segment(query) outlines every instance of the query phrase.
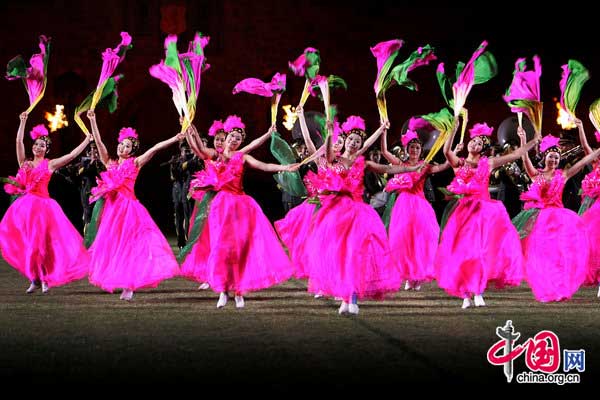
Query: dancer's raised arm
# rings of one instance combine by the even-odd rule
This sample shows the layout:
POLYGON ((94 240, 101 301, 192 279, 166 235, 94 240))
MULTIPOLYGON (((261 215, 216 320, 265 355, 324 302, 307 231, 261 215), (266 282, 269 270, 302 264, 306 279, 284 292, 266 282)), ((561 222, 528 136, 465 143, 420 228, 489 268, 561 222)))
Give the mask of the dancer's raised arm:
POLYGON ((69 163, 73 160, 87 147, 91 140, 91 137, 88 135, 86 135, 85 139, 74 149, 69 153, 61 157, 54 159, 50 160, 48 166, 52 172, 64 166, 69 163))
POLYGON ((244 160, 250 167, 267 172, 292 172, 298 170, 300 165, 299 163, 284 165, 271 163, 267 163, 260 161, 249 155, 245 153, 244 160))
POLYGON ((24 135, 25 127, 28 116, 28 112, 24 112, 19 115, 20 120, 20 124, 17 132, 16 141, 16 150, 17 160, 20 168, 26 159, 24 143, 23 138, 24 140, 24 135))
POLYGON ((357 156, 359 156, 366 152, 370 146, 374 144, 381 134, 389 129, 390 125, 389 121, 383 121, 379 128, 366 140, 365 141, 361 149, 357 152, 357 156))
POLYGON ((255 139, 247 145, 240 149, 239 151, 243 152, 244 153, 248 153, 261 146, 267 139, 271 137, 272 133, 276 130, 276 126, 272 125, 267 132, 260 136, 259 138, 255 139))
POLYGON ((459 167, 460 159, 452 149, 452 144, 456 134, 458 128, 459 120, 458 118, 455 118, 454 121, 451 134, 447 141, 444 144, 443 149, 444 155, 453 169, 459 167))
POLYGON ((137 157, 135 161, 138 168, 142 168, 156 153, 185 138, 185 133, 179 132, 174 136, 166 140, 162 141, 158 143, 153 146, 143 154, 141 156, 137 157))
POLYGON ((96 144, 100 158, 100 159, 105 166, 109 163, 110 159, 106 147, 101 138, 98 128, 95 113, 92 109, 87 111, 87 116, 90 122, 93 138, 96 144))

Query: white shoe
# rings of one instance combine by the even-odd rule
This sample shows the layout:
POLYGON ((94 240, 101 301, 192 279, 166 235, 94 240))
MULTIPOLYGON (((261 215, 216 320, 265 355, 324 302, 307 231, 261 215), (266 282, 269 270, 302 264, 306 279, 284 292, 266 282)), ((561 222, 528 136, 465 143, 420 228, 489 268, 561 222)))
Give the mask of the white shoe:
POLYGON ((48 292, 49 290, 49 289, 48 285, 44 282, 42 282, 42 293, 44 293, 44 294, 48 292))
POLYGON ((485 306, 485 303, 483 298, 482 295, 475 295, 474 298, 474 303, 476 307, 481 307, 485 306))
POLYGON ((405 284, 404 290, 407 291, 413 288, 412 287, 412 286, 409 280, 407 280, 405 284))
POLYGON ((321 293, 323 292, 318 292, 318 293, 314 295, 314 297, 315 299, 322 298, 325 296, 321 293))
POLYGON ((236 308, 244 308, 245 304, 245 302, 243 296, 239 295, 241 296, 236 295, 235 298, 236 308))
POLYGON ((127 289, 123 289, 120 298, 122 300, 130 301, 132 299, 134 292, 131 290, 127 289))
POLYGON ((598 295, 596 296, 600 297, 600 287, 599 285, 598 295))
POLYGON ((34 282, 32 282, 28 289, 26 291, 27 294, 30 294, 34 292, 41 287, 34 282))
POLYGON ((220 295, 219 299, 217 303, 217 308, 222 308, 227 304, 228 298, 227 294, 225 292, 221 292, 220 295))
POLYGON ((464 298, 463 300, 462 309, 465 309, 471 307, 471 300, 468 298, 464 298))
POLYGON ((359 309, 358 304, 352 304, 352 303, 348 305, 348 312, 351 314, 358 315, 359 311, 359 309))
POLYGON ((206 290, 210 288, 210 286, 208 282, 205 282, 201 284, 198 288, 198 290, 206 290))
POLYGON ((342 301, 341 305, 338 311, 339 315, 349 312, 349 306, 347 302, 343 301, 342 301))

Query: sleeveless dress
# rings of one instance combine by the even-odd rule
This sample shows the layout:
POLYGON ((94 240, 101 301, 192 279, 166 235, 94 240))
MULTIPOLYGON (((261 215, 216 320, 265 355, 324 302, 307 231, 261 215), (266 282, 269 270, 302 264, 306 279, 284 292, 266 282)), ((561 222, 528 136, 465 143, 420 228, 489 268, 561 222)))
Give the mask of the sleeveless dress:
POLYGON ((395 175, 387 184, 385 190, 389 192, 396 192, 397 196, 391 214, 388 232, 389 244, 393 255, 392 260, 396 262, 404 279, 415 281, 429 281, 435 278, 434 262, 440 230, 434 210, 424 195, 424 186, 427 175, 424 171, 418 171, 395 175))
MULTIPOLYGON (((558 301, 570 298, 584 282, 589 271, 588 264, 589 244, 583 222, 577 214, 563 206, 562 197, 565 181, 562 170, 556 170, 551 180, 547 181, 541 172, 534 178, 529 190, 521 195, 521 200, 525 201, 523 214, 528 213, 529 217, 521 230, 525 267, 526 279, 536 299, 541 302, 558 301)), ((520 219, 518 214, 514 220, 520 219)))
POLYGON ((17 197, 7 210, 0 223, 0 247, 2 255, 7 262, 30 280, 42 280, 50 287, 58 286, 86 277, 89 266, 89 257, 83 243, 83 238, 68 219, 57 202, 49 197, 48 186, 52 174, 48 167, 48 160, 44 159, 34 168, 30 162, 24 163, 15 177, 8 177, 11 182, 4 186, 6 192, 17 197))
POLYGON ((364 166, 364 158, 359 156, 348 170, 342 163, 335 164, 326 170, 323 177, 320 196, 322 205, 315 215, 310 233, 305 247, 309 266, 308 291, 341 298, 347 301, 355 294, 359 299, 382 299, 386 293, 398 291, 402 280, 400 272, 390 259, 390 251, 385 228, 381 219, 374 209, 362 201, 364 166))
POLYGON ((145 208, 135 196, 134 185, 139 172, 133 156, 120 162, 111 161, 106 171, 101 173, 98 186, 92 189, 91 202, 103 199, 104 205, 100 215, 97 234, 89 250, 91 257, 89 281, 93 284, 111 293, 118 288, 135 290, 146 287, 156 287, 161 281, 178 275, 179 270, 177 262, 168 242, 145 208))
POLYGON ((488 191, 490 171, 488 158, 481 157, 476 168, 461 159, 461 166, 456 170, 455 177, 447 189, 460 197, 443 230, 434 263, 439 286, 452 296, 463 298, 482 294, 490 281, 500 288, 507 285, 518 286, 523 278, 523 259, 519 237, 502 203, 491 199, 488 191))
POLYGON ((196 188, 205 187, 203 202, 211 192, 213 196, 207 206, 204 220, 199 223, 200 234, 197 240, 187 245, 191 247, 182 264, 181 273, 184 277, 201 282, 208 282, 215 292, 234 291, 239 294, 262 289, 278 284, 290 278, 293 274, 293 267, 280 242, 274 229, 254 199, 244 193, 242 185, 242 179, 244 167, 244 154, 238 151, 228 160, 219 159, 205 163, 207 168, 197 174, 196 188))

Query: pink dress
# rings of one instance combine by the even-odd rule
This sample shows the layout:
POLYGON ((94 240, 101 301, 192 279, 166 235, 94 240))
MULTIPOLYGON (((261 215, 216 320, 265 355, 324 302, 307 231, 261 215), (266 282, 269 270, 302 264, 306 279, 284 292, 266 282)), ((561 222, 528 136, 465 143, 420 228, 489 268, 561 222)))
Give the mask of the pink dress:
MULTIPOLYGON (((582 197, 585 203, 590 204, 588 208, 580 214, 587 232, 589 243, 594 244, 600 243, 600 202, 596 200, 600 197, 600 162, 595 162, 593 171, 586 175, 582 182, 582 197)), ((600 246, 595 245, 591 245, 589 257, 589 272, 586 281, 587 284, 596 284, 600 283, 600 246)), ((582 209, 585 207, 582 204, 582 209)))
POLYGON ((526 202, 523 210, 538 209, 538 213, 534 214, 529 233, 522 241, 526 268, 526 278, 536 299, 541 302, 558 301, 570 298, 584 282, 588 273, 588 263, 589 246, 583 222, 575 212, 565 208, 562 203, 562 197, 565 181, 562 170, 556 170, 551 181, 547 181, 541 172, 534 178, 529 190, 521 195, 521 199, 526 202))
POLYGON ((135 164, 135 158, 131 157, 120 162, 111 161, 106 171, 101 173, 98 186, 92 189, 91 202, 103 197, 105 202, 99 221, 98 231, 90 250, 91 257, 89 281, 107 291, 112 292, 118 288, 135 290, 146 287, 156 287, 161 281, 178 275, 179 270, 177 262, 169 244, 143 205, 137 199, 134 192, 134 186, 139 170, 135 164))
POLYGON ((238 151, 228 161, 218 160, 206 163, 206 169, 197 175, 199 179, 206 179, 202 186, 217 193, 209 204, 207 216, 198 240, 194 245, 182 264, 181 272, 183 276, 201 282, 208 282, 215 292, 233 291, 239 294, 262 289, 278 284, 290 278, 293 274, 293 267, 281 245, 274 229, 254 199, 244 194, 242 184, 244 154, 238 151))
POLYGON ((440 229, 433 208, 424 196, 424 185, 427 175, 424 171, 398 174, 387 183, 385 190, 389 192, 397 191, 398 195, 391 214, 388 234, 390 247, 393 253, 392 260, 396 262, 404 278, 413 281, 426 281, 434 279, 435 273, 433 264, 436 252, 440 229))
POLYGON ((462 165, 455 171, 455 177, 447 189, 456 194, 461 196, 442 233, 434 263, 439 286, 447 291, 450 295, 462 298, 483 294, 489 282, 493 282, 498 287, 509 285, 518 286, 523 278, 523 259, 519 237, 502 203, 491 199, 488 190, 490 171, 488 159, 481 156, 476 169, 461 159, 462 165))
POLYGON ((48 167, 48 160, 44 159, 34 168, 30 162, 26 162, 19 170, 16 176, 9 178, 17 184, 5 184, 6 193, 19 196, 7 210, 0 223, 0 247, 2 255, 7 262, 30 280, 40 280, 46 282, 49 287, 59 286, 85 277, 88 273, 89 257, 83 243, 83 238, 67 218, 56 201, 49 197, 48 186, 52 174, 48 167))
POLYGON ((374 209, 362 201, 364 166, 364 157, 358 157, 349 170, 340 163, 327 169, 321 183, 321 200, 322 206, 315 215, 311 231, 305 247, 310 268, 309 273, 308 290, 313 293, 318 293, 343 298, 347 301, 354 295, 361 299, 365 298, 380 299, 387 293, 397 291, 402 281, 398 268, 391 262, 389 246, 385 229, 380 217, 374 209))
POLYGON ((318 175, 310 171, 304 176, 304 181, 308 194, 308 198, 304 202, 290 210, 283 219, 279 220, 274 223, 276 229, 282 241, 286 246, 295 270, 295 277, 299 279, 308 277, 308 267, 306 264, 307 255, 305 252, 305 246, 311 227, 312 221, 316 211, 319 200, 317 195, 320 177, 325 170, 322 162, 318 162, 319 166, 319 170, 318 175))

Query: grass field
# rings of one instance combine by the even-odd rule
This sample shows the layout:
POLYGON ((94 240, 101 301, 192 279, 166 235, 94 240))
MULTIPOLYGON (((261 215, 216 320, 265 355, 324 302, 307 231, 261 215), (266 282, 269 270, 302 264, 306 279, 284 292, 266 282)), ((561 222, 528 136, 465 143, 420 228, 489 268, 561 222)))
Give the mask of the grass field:
MULTIPOLYGON (((488 307, 461 310, 461 299, 451 298, 433 284, 425 285, 420 292, 403 291, 382 302, 363 302, 358 317, 337 315, 338 302, 314 298, 306 292, 306 282, 293 280, 274 288, 247 295, 245 309, 236 309, 232 299, 223 310, 215 308, 218 295, 210 291, 198 291, 196 283, 179 278, 166 281, 155 289, 137 292, 131 302, 119 301, 119 294, 106 293, 84 281, 53 289, 47 294, 24 294, 29 283, 1 259, 0 264, 0 379, 4 382, 25 382, 154 383, 262 383, 285 384, 321 383, 343 384, 358 383, 484 383, 500 387, 507 384, 501 368, 487 364, 486 352, 498 339, 494 330, 510 318, 521 335, 520 343, 544 329, 555 331, 560 340, 561 348, 586 350, 586 371, 581 374, 582 383, 592 383, 600 365, 600 301, 596 296, 596 288, 582 288, 569 303, 537 304, 527 286, 501 291, 490 290, 485 297, 488 307)), ((523 356, 514 362, 515 374, 527 370, 523 356)))

